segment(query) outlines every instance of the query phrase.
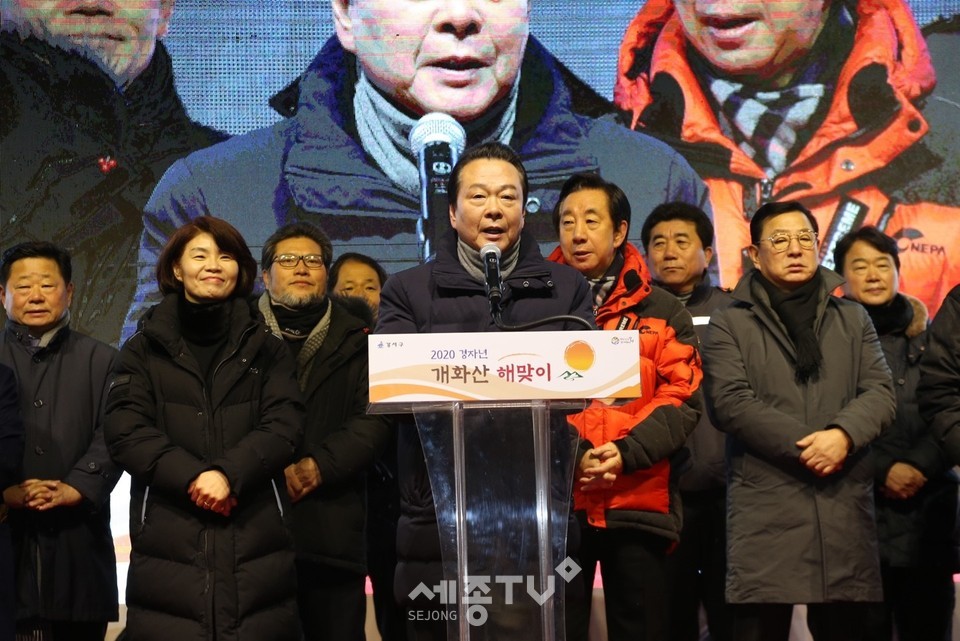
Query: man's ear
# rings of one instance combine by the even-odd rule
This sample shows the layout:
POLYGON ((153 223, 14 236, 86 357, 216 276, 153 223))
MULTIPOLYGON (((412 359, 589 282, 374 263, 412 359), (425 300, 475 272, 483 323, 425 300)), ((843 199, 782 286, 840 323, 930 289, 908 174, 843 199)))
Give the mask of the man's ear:
POLYGON ((68 308, 72 305, 72 301, 74 293, 74 286, 72 282, 66 285, 67 301, 67 306, 68 308))
POLYGON ((712 261, 714 256, 714 252, 712 246, 707 246, 703 251, 705 260, 705 263, 708 267, 712 261))
POLYGON ((452 203, 449 207, 449 218, 451 227, 455 229, 456 227, 456 215, 455 208, 452 203))
POLYGON ((169 23, 171 19, 175 4, 175 0, 161 0, 159 23, 157 34, 158 39, 168 34, 169 23))
POLYGON ((349 8, 350 0, 331 0, 331 7, 334 19, 335 32, 342 46, 349 52, 356 54, 356 44, 352 28, 352 21, 349 8))
POLYGON ((760 270, 759 255, 758 249, 756 245, 750 245, 747 249, 750 258, 754 266, 758 271, 760 270))
POLYGON ((623 244, 626 239, 629 227, 629 223, 625 220, 621 220, 617 228, 614 232, 614 247, 619 249, 623 244))

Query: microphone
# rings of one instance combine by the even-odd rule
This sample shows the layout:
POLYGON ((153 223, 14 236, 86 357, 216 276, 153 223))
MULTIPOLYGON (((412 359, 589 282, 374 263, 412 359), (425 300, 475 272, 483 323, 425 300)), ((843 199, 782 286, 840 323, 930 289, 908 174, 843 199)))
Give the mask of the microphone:
POLYGON ((438 238, 446 228, 441 221, 448 220, 450 203, 447 187, 449 175, 466 145, 466 133, 462 126, 450 115, 432 111, 420 118, 410 132, 409 139, 411 150, 417 158, 421 189, 420 197, 421 214, 417 227, 421 262, 428 260, 433 256, 438 238))
POLYGON ((502 296, 502 284, 500 268, 500 262, 501 252, 498 246, 492 243, 488 243, 480 249, 480 254, 483 264, 486 294, 490 304, 491 312, 495 321, 499 319, 501 309, 500 304, 502 296))

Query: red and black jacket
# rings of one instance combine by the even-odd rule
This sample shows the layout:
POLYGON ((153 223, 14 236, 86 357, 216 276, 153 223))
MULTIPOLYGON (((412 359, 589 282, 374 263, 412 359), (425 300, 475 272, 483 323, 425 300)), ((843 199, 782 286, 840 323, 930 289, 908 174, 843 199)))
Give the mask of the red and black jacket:
MULTIPOLYGON (((591 447, 612 441, 620 450, 624 464, 623 473, 610 489, 585 493, 574 489, 575 508, 589 525, 596 527, 629 527, 645 530, 672 540, 679 539, 680 521, 676 477, 671 462, 697 424, 702 405, 699 389, 702 376, 697 337, 689 313, 674 295, 654 286, 642 256, 632 244, 625 243, 622 250, 625 260, 616 285, 596 312, 597 325, 603 330, 638 329, 640 343, 642 396, 622 406, 608 406, 598 401, 570 419, 591 447)), ((554 262, 565 263, 558 247, 548 258, 554 262)))

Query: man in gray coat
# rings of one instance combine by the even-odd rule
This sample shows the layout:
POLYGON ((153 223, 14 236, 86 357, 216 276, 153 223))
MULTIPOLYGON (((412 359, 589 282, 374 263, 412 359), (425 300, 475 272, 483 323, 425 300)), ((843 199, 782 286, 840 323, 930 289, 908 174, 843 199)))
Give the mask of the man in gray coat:
POLYGON ((872 465, 868 445, 894 417, 895 405, 891 376, 872 323, 862 307, 831 295, 843 279, 817 264, 817 220, 798 202, 782 202, 763 205, 752 218, 749 254, 755 269, 743 276, 733 293, 735 304, 713 315, 703 347, 706 392, 714 425, 728 434, 727 600, 733 608, 734 640, 787 641, 793 604, 808 604, 808 625, 815 640, 861 640, 866 603, 882 600, 878 548, 873 505, 872 465))

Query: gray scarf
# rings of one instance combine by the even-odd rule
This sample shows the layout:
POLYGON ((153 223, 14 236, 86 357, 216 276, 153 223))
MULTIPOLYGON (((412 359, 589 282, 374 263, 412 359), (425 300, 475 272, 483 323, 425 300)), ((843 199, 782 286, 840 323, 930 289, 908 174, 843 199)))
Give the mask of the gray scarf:
MULTIPOLYGON (((297 356, 297 376, 298 386, 302 392, 306 389, 307 380, 313 364, 315 355, 323 344, 328 333, 331 319, 333 302, 328 303, 326 311, 320 320, 308 336, 304 339, 304 343, 297 356)), ((258 301, 258 307, 266 324, 274 335, 285 340, 291 339, 282 333, 272 308, 269 293, 265 292, 258 301)))
MULTIPOLYGON (((457 257, 459 262, 473 279, 485 283, 485 278, 482 259, 478 250, 472 248, 458 238, 457 243, 457 257)), ((501 255, 501 278, 506 279, 518 264, 520 243, 519 241, 501 255)))
MULTIPOLYGON (((418 119, 408 115, 395 106, 371 84, 361 69, 356 87, 353 104, 356 122, 361 145, 392 182, 411 194, 420 194, 420 179, 416 160, 409 146, 409 134, 418 119)), ((509 144, 514 130, 519 82, 519 75, 509 96, 491 109, 489 113, 465 126, 470 144, 493 141, 509 144)))

